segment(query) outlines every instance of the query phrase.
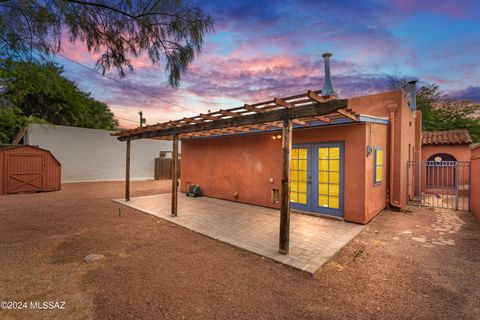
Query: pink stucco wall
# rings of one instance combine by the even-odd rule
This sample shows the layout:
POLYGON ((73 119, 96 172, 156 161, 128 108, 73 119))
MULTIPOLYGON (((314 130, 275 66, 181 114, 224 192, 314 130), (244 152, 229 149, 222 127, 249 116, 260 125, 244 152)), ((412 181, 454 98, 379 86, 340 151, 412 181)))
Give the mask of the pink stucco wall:
POLYGON ((470 204, 471 208, 470 208, 472 213, 480 223, 480 143, 472 147, 471 154, 471 184, 470 188, 471 192, 470 204))
MULTIPOLYGON (((202 191, 205 195, 223 199, 270 207, 279 208, 279 204, 271 202, 271 189, 279 189, 281 178, 281 141, 272 139, 273 133, 247 135, 185 141, 182 142, 182 160, 181 181, 185 183, 189 181, 201 185, 202 191)), ((364 223, 385 207, 385 184, 378 186, 373 191, 373 156, 366 157, 367 124, 355 124, 311 129, 295 129, 293 136, 293 144, 333 142, 344 142, 345 152, 345 166, 344 219, 353 222, 364 223), (367 203, 367 194, 371 201, 367 203)), ((374 142, 386 149, 386 125, 374 125, 375 136, 374 142)))

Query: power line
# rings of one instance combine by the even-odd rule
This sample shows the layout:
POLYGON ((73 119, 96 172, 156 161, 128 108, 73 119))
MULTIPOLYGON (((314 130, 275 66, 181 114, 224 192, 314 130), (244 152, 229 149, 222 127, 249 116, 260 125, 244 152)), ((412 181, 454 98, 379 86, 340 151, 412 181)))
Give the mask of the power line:
POLYGON ((122 118, 117 116, 113 116, 114 118, 122 120, 131 122, 138 123, 139 121, 132 120, 130 119, 122 118))
MULTIPOLYGON (((61 57, 67 60, 99 75, 120 84, 133 90, 144 94, 160 101, 180 108, 184 110, 192 112, 197 114, 198 112, 169 101, 155 96, 147 92, 143 91, 123 82, 109 76, 103 74, 94 69, 80 63, 58 52, 56 54, 61 57)), ((129 119, 124 119, 119 117, 113 116, 116 118, 126 121, 137 122, 129 119)), ((6 40, 2 39, 10 48, 14 49, 12 45, 8 42, 6 40)), ((20 58, 23 62, 23 58, 19 55, 20 58)))
POLYGON ((55 54, 67 60, 84 68, 101 76, 120 84, 133 90, 163 102, 190 112, 197 114, 198 112, 175 103, 164 99, 162 99, 147 92, 134 87, 119 80, 114 78, 107 75, 105 75, 94 69, 80 63, 58 52, 55 54))

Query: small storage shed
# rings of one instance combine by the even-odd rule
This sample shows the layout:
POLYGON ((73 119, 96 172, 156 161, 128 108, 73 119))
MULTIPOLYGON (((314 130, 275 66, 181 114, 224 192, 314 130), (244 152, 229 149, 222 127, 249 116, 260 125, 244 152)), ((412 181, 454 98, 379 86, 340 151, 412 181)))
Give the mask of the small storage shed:
POLYGON ((61 164, 49 151, 37 147, 25 145, 0 145, 0 195, 5 194, 29 192, 52 191, 58 191, 61 187, 61 164))

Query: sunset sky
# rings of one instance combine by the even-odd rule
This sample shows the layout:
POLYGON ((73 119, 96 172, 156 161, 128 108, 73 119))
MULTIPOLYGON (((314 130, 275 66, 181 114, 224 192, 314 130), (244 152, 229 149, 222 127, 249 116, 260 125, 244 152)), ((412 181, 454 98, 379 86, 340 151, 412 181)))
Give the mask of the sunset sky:
MULTIPOLYGON (((332 52, 332 75, 334 86, 341 97, 348 97, 388 90, 394 78, 414 77, 425 83, 436 83, 452 97, 469 99, 480 102, 480 1, 415 1, 411 0, 373 1, 277 1, 224 0, 199 2, 201 7, 215 18, 215 33, 207 35, 202 53, 183 76, 180 87, 176 89, 169 87, 163 68, 151 66, 146 58, 134 62, 135 71, 122 80, 126 86, 104 78, 57 55, 56 61, 65 66, 65 76, 76 82, 81 89, 92 93, 95 98, 108 104, 117 117, 138 120, 137 110, 142 110, 149 124, 175 119, 206 111, 237 106, 314 89, 322 89, 323 65, 321 55, 324 51, 332 52), (155 97, 132 90, 127 86, 132 86, 155 97)), ((80 44, 65 47, 62 54, 93 69, 95 60, 80 44)), ((134 127, 136 123, 119 120, 122 127, 134 127)), ((112 71, 111 76, 118 77, 112 71)))

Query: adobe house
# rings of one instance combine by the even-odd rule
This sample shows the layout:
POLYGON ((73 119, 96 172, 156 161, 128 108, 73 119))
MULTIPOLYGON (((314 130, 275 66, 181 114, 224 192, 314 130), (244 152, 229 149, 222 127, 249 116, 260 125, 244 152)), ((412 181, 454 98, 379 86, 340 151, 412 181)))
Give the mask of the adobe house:
MULTIPOLYGON (((339 99, 333 88, 330 77, 329 54, 324 54, 325 75, 323 90, 311 91, 302 94, 255 103, 135 129, 127 130, 115 134, 119 140, 127 142, 127 171, 126 200, 129 200, 129 154, 131 140, 150 138, 173 140, 174 152, 174 164, 178 153, 178 140, 182 141, 181 185, 180 190, 184 193, 186 183, 199 184, 205 196, 280 209, 280 233, 279 252, 287 254, 288 248, 290 207, 294 211, 316 215, 336 217, 349 222, 365 224, 388 206, 403 208, 407 203, 407 160, 420 160, 421 142, 421 114, 415 110, 414 89, 409 95, 412 99, 410 105, 405 94, 401 90, 346 99, 339 99)), ((177 182, 175 178, 172 182, 172 217, 177 215, 177 182)))

